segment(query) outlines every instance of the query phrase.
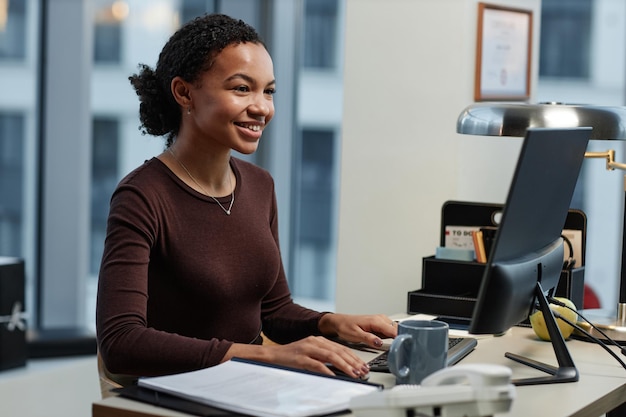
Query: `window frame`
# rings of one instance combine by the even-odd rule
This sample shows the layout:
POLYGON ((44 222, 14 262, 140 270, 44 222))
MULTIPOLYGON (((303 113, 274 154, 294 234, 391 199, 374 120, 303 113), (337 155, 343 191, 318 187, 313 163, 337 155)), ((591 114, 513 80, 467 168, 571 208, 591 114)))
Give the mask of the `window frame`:
POLYGON ((90 1, 59 2, 52 0, 46 0, 41 3, 39 45, 39 64, 37 124, 38 158, 38 211, 35 235, 34 284, 35 298, 29 321, 29 356, 34 357, 62 355, 69 351, 77 353, 95 352, 95 336, 89 334, 85 320, 85 291, 88 272, 89 216, 89 200, 91 161, 91 141, 90 78, 93 51, 91 30, 87 22, 91 21, 90 1), (58 97, 71 97, 60 107, 58 97), (80 341, 81 348, 76 352, 76 345, 70 341, 80 341), (64 347, 57 344, 58 338, 68 343, 64 347), (68 262, 68 253, 72 254, 72 262, 68 262))

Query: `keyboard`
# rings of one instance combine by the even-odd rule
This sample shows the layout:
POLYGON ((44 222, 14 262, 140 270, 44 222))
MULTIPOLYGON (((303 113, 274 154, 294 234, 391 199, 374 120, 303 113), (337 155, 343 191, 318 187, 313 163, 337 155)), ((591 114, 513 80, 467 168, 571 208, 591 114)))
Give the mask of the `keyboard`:
MULTIPOLYGON (((452 366, 458 362, 474 350, 477 344, 477 339, 470 337, 449 337, 448 342, 447 366, 452 366)), ((388 351, 384 351, 379 355, 369 361, 370 371, 375 372, 389 372, 388 361, 388 351)))

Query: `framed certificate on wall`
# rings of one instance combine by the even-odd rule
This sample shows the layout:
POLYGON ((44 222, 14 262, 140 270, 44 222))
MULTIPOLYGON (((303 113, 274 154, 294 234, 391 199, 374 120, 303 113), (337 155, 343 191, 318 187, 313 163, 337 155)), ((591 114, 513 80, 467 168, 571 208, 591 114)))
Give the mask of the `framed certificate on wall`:
POLYGON ((530 72, 532 41, 532 11, 487 4, 478 3, 477 47, 474 101, 527 101, 530 96, 530 72))

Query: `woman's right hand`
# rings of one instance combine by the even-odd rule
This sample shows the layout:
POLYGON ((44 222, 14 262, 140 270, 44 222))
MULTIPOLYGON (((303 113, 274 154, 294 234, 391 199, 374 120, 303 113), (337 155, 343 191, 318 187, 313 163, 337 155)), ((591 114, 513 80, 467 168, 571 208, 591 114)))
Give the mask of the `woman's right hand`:
POLYGON ((320 373, 329 375, 333 375, 329 365, 351 377, 362 378, 368 374, 370 367, 350 349, 340 344, 321 336, 310 336, 298 341, 283 345, 253 345, 233 344, 225 356, 224 361, 234 357, 238 357, 276 364, 320 373))

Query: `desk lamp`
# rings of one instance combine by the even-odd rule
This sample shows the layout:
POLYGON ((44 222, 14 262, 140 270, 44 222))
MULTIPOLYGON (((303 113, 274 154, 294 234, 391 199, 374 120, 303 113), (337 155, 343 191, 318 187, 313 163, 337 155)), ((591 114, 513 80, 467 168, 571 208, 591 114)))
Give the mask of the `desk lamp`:
MULTIPOLYGON (((592 127, 591 140, 626 140, 626 107, 575 105, 556 103, 542 103, 538 104, 483 102, 473 104, 465 108, 457 120, 457 132, 463 134, 490 136, 503 136, 524 137, 528 128, 547 128, 592 127)), ((619 298, 616 316, 593 318, 594 324, 610 337, 622 345, 626 344, 626 176, 625 174, 624 186, 625 210, 622 237, 621 268, 619 298)), ((585 158, 606 158, 606 170, 626 170, 626 164, 614 162, 615 150, 609 150, 605 152, 585 152, 585 158)), ((594 329, 588 329, 595 337, 604 338, 599 334, 594 334, 594 329)))

